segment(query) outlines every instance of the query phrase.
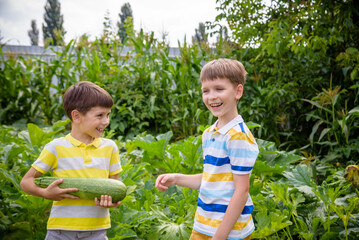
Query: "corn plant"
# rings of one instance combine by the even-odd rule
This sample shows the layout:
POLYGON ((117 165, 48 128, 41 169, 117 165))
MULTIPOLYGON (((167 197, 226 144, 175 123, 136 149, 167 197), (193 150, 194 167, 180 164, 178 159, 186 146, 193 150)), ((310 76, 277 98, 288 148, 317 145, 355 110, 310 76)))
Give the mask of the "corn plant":
POLYGON ((310 135, 309 138, 311 144, 315 149, 316 145, 320 147, 319 152, 329 149, 332 152, 336 152, 344 157, 348 159, 352 155, 359 153, 356 151, 358 142, 352 134, 358 127, 356 122, 359 115, 359 106, 349 110, 347 107, 347 103, 345 99, 344 105, 342 105, 340 99, 343 94, 347 92, 346 90, 341 90, 340 86, 334 87, 336 88, 323 89, 323 92, 319 94, 311 100, 303 99, 316 108, 307 114, 307 120, 314 120, 315 122, 310 135))

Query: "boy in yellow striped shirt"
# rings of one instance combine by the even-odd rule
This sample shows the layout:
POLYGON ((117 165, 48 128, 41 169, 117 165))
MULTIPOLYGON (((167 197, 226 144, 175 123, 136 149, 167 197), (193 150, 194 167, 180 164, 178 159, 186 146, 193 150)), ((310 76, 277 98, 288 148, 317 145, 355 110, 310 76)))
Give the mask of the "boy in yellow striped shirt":
POLYGON ((177 185, 199 190, 197 206, 192 234, 189 240, 199 240, 250 239, 251 235, 254 230, 254 223, 252 217, 253 203, 249 193, 249 185, 250 175, 259 151, 254 138, 242 118, 238 113, 237 106, 238 101, 242 96, 247 73, 242 63, 235 60, 225 59, 218 59, 207 63, 203 68, 200 76, 203 101, 207 107, 218 120, 202 134, 203 160, 204 165, 202 174, 189 175, 179 174, 164 174, 159 176, 156 181, 156 187, 161 192, 167 190, 170 185, 177 185))
POLYGON ((109 123, 109 116, 114 99, 104 89, 93 83, 86 81, 81 81, 69 88, 65 93, 63 99, 63 104, 66 114, 71 120, 72 125, 70 134, 61 138, 55 139, 46 145, 38 158, 23 178, 20 184, 21 188, 27 193, 54 201, 48 221, 46 240, 65 239, 71 239, 98 240, 107 239, 106 229, 110 228, 110 219, 109 208, 119 206, 122 202, 112 203, 112 196, 102 195, 101 199, 85 200, 69 194, 77 190, 76 188, 62 189, 58 187, 62 179, 55 181, 45 189, 34 184, 34 179, 50 171, 54 177, 74 177, 97 178, 107 178, 118 179, 118 174, 121 170, 118 147, 113 140, 101 138, 102 133, 109 123))

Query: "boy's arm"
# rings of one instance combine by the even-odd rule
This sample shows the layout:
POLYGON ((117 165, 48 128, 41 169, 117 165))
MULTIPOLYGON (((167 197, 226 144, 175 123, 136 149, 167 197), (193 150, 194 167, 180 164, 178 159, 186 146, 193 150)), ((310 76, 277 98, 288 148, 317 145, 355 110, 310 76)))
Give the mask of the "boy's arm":
POLYGON ((243 175, 233 174, 233 179, 235 187, 235 191, 230 201, 222 222, 216 232, 212 240, 221 240, 227 238, 234 225, 237 221, 243 210, 247 201, 249 190, 250 174, 243 175))
POLYGON ((61 200, 65 198, 76 199, 78 199, 78 197, 67 193, 77 191, 77 188, 72 188, 62 189, 57 186, 64 180, 61 179, 57 180, 50 184, 47 188, 43 188, 38 186, 34 183, 34 179, 39 177, 43 174, 35 169, 36 168, 31 167, 20 182, 20 186, 24 192, 28 193, 28 194, 48 199, 57 201, 61 200))
POLYGON ((119 180, 119 174, 117 174, 109 176, 110 180, 111 179, 119 180))
POLYGON ((177 174, 173 173, 171 174, 164 174, 159 176, 156 180, 155 187, 161 192, 166 191, 169 187, 173 185, 177 185, 190 188, 193 189, 199 189, 201 185, 202 178, 202 174, 187 175, 185 174, 177 174))

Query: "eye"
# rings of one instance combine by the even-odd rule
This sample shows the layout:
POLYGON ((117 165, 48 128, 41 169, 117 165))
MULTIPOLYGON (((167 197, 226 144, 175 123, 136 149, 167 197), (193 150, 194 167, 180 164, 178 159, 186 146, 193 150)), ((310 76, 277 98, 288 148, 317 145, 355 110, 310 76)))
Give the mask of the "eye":
POLYGON ((202 93, 207 93, 209 91, 207 90, 202 90, 202 93))

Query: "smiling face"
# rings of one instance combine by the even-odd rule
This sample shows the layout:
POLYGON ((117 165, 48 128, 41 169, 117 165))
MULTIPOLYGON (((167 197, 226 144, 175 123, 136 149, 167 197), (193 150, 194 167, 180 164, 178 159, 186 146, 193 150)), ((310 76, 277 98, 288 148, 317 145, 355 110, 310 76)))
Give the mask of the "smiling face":
POLYGON ((71 135, 78 140, 87 144, 91 143, 95 138, 100 138, 104 130, 108 125, 110 121, 109 117, 110 111, 111 113, 111 108, 97 106, 92 108, 84 114, 81 113, 76 110, 72 111, 73 126, 72 130, 71 135))
POLYGON ((237 105, 237 101, 241 98, 243 91, 243 85, 239 84, 240 85, 234 86, 227 78, 217 78, 213 80, 202 80, 202 95, 203 101, 207 107, 215 117, 219 119, 217 127, 219 128, 223 126, 233 119, 238 116, 237 105))

